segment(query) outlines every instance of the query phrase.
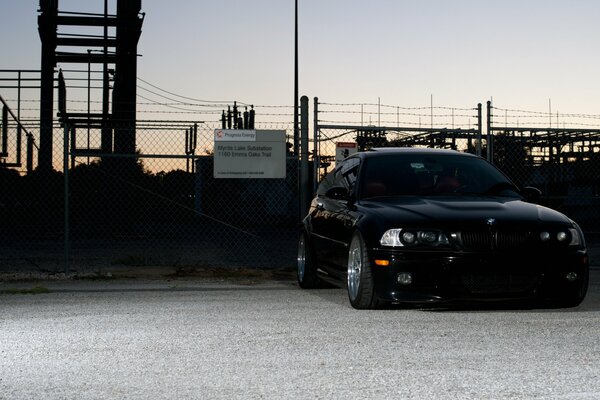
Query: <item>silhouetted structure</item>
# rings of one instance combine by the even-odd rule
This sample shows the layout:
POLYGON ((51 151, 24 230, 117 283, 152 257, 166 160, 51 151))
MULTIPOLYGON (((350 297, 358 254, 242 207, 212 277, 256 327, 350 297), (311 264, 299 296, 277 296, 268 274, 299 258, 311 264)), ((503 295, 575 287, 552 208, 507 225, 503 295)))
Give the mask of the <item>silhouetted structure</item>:
POLYGON ((108 15, 108 0, 104 0, 104 14, 96 14, 59 11, 59 0, 40 0, 40 14, 38 18, 38 28, 42 44, 40 110, 40 147, 37 166, 44 171, 52 168, 52 141, 54 70, 57 63, 103 64, 103 99, 102 114, 68 113, 66 109, 66 90, 59 91, 60 114, 63 122, 67 120, 73 125, 85 127, 102 124, 101 152, 106 153, 134 154, 136 145, 135 131, 136 111, 137 45, 141 32, 143 17, 140 13, 142 0, 117 0, 117 15, 108 15), (103 30, 103 35, 78 35, 59 33, 58 29, 63 26, 97 27, 103 30), (114 79, 112 115, 109 110, 110 71, 108 64, 114 64, 114 79), (79 48, 81 51, 57 51, 57 46, 71 48, 79 48), (108 36, 108 28, 114 28, 116 32, 115 36, 108 36), (113 150, 112 129, 115 125, 113 150))
POLYGON ((360 150, 363 151, 376 147, 386 147, 388 143, 386 136, 386 131, 379 129, 362 129, 357 131, 356 141, 360 150))
POLYGON ((240 112, 236 102, 234 100, 233 111, 229 105, 227 112, 222 111, 221 120, 221 129, 255 129, 255 112, 253 104, 249 112, 246 106, 244 113, 240 112))

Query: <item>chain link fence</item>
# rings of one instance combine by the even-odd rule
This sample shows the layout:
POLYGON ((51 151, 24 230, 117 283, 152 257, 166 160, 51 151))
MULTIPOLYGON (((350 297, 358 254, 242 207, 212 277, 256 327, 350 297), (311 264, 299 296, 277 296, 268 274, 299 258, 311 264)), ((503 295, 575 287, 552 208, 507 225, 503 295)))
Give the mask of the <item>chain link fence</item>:
POLYGON ((492 162, 510 176, 518 186, 535 186, 543 192, 542 203, 564 213, 579 223, 591 240, 598 241, 600 226, 600 128, 593 128, 600 125, 599 116, 575 114, 559 114, 495 108, 488 101, 488 131, 494 136, 491 145, 492 162))
MULTIPOLYGON (((214 130, 221 124, 195 121, 137 121, 136 126, 113 126, 108 133, 99 126, 80 128, 53 127, 53 169, 44 171, 36 167, 40 126, 20 126, 9 114, 2 124, 2 150, 0 172, 0 271, 65 272, 99 271, 107 267, 175 267, 183 270, 204 267, 293 267, 296 255, 297 226, 300 216, 299 159, 287 151, 285 179, 216 179, 213 175, 214 130), (134 154, 118 155, 101 150, 122 133, 130 142, 125 144, 137 150, 134 154)), ((581 224, 590 243, 599 243, 600 221, 600 148, 597 141, 600 132, 591 126, 573 127, 566 114, 550 121, 544 113, 532 114, 487 107, 487 131, 480 106, 472 108, 431 107, 405 108, 375 104, 325 104, 314 100, 314 126, 310 146, 312 167, 309 194, 321 178, 334 167, 339 142, 355 142, 359 151, 375 146, 413 146, 447 148, 479 154, 490 159, 521 186, 535 186, 543 191, 542 203, 563 212, 581 224), (525 126, 519 115, 534 116, 540 123, 525 126)), ((294 132, 290 123, 257 124, 256 129, 284 129, 288 143, 292 143, 294 132)))
POLYGON ((191 270, 202 267, 263 267, 278 268, 294 266, 296 254, 297 226, 299 217, 297 160, 290 154, 287 158, 286 179, 214 179, 213 174, 213 149, 214 129, 220 125, 203 123, 153 123, 138 121, 138 126, 112 126, 116 138, 119 132, 134 132, 136 154, 120 155, 102 152, 102 128, 81 129, 54 127, 54 169, 50 171, 35 170, 27 172, 23 167, 0 168, 0 217, 4 226, 0 233, 0 270, 16 272, 23 271, 46 272, 93 272, 109 267, 174 267, 183 270, 191 270), (64 158, 65 138, 68 156, 64 158), (65 175, 63 164, 68 166, 65 175))
MULTIPOLYGON (((581 119, 581 115, 562 114, 559 121, 548 122, 555 115, 511 110, 495 109, 488 102, 487 119, 487 132, 483 134, 481 111, 477 117, 470 117, 464 128, 454 124, 450 128, 442 123, 449 123, 448 114, 435 113, 430 109, 432 125, 415 127, 415 123, 404 121, 405 125, 396 124, 379 126, 369 125, 351 125, 347 123, 336 125, 329 121, 319 121, 316 125, 318 146, 318 176, 322 177, 334 167, 339 143, 356 143, 359 151, 374 147, 424 147, 453 149, 480 155, 489 159, 504 172, 520 187, 533 186, 542 191, 541 204, 559 210, 577 222, 584 231, 591 247, 600 249, 600 140, 600 129, 594 129, 589 122, 592 116, 586 116, 587 126, 576 126, 569 117, 581 119), (531 118, 537 118, 537 123, 525 126, 514 119, 523 114, 531 118), (434 124, 434 116, 441 120, 440 125, 434 124)), ((600 263, 600 251, 590 251, 592 263, 600 263)), ((378 110, 363 112, 367 115, 378 115, 378 110)), ((416 113, 412 116, 425 117, 427 113, 416 113)), ((325 116, 336 113, 329 111, 325 116)))

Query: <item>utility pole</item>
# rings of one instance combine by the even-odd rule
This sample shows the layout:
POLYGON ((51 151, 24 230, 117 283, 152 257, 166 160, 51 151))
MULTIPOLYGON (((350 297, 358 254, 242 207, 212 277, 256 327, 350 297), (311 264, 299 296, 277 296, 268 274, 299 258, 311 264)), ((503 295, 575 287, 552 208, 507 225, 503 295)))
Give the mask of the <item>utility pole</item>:
POLYGON ((295 0, 295 31, 294 40, 295 44, 294 63, 294 129, 294 141, 293 146, 294 156, 298 159, 299 153, 299 137, 298 114, 298 95, 299 97, 298 88, 298 0, 295 0))

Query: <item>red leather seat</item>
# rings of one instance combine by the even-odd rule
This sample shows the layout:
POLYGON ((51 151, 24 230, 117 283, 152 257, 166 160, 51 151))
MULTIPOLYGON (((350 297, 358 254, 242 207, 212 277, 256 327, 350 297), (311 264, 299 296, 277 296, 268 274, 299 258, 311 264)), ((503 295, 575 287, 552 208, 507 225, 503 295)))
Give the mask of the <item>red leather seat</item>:
POLYGON ((365 198, 382 196, 386 195, 386 187, 383 183, 379 182, 368 182, 365 186, 363 196, 361 197, 365 198))
POLYGON ((456 177, 452 176, 443 176, 438 178, 434 188, 434 192, 439 193, 449 193, 460 187, 460 182, 456 177))

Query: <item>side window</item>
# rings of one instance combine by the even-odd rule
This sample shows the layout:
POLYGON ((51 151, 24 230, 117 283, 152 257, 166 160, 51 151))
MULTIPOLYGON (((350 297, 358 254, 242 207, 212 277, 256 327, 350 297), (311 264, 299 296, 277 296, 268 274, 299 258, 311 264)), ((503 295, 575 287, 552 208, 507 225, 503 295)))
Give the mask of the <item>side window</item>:
POLYGON ((321 181, 317 190, 317 195, 322 196, 330 189, 334 187, 344 187, 351 191, 355 183, 358 172, 358 168, 360 161, 359 159, 355 157, 343 161, 321 181))
POLYGON ((350 158, 343 161, 339 168, 340 169, 336 168, 334 179, 334 186, 339 186, 347 188, 348 190, 352 190, 356 182, 360 160, 356 157, 350 158))
POLYGON ((334 182, 335 170, 326 175, 319 184, 317 190, 317 195, 320 196, 324 196, 327 191, 334 186, 334 182))

